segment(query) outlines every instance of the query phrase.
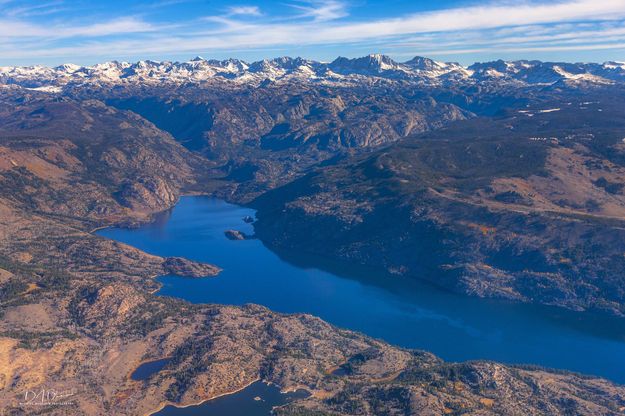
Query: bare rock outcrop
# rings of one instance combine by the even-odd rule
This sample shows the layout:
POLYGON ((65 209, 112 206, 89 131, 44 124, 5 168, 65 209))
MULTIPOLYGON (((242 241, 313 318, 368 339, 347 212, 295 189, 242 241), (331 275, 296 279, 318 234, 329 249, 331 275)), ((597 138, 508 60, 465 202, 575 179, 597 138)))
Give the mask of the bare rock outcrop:
POLYGON ((167 257, 163 263, 163 268, 167 273, 185 277, 192 277, 197 278, 213 276, 217 275, 222 270, 214 265, 193 261, 185 258, 177 257, 167 257))

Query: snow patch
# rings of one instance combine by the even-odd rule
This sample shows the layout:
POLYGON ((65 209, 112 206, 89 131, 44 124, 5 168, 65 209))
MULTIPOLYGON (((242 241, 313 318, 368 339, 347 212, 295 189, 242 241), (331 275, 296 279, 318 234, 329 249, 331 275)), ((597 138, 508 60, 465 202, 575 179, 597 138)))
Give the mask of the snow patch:
POLYGON ((34 91, 44 92, 51 93, 58 93, 62 92, 62 88, 57 86, 53 86, 47 85, 49 86, 43 86, 31 88, 26 88, 26 89, 34 91))

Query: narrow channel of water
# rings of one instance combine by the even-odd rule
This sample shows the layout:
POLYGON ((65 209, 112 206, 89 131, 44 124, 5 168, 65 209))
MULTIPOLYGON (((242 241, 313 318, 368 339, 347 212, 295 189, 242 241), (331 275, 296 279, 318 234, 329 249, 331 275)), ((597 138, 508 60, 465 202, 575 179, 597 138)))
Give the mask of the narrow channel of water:
POLYGON ((163 285, 160 295, 180 297, 192 302, 231 304, 257 303, 279 312, 303 312, 316 315, 336 325, 362 332, 400 346, 428 350, 447 360, 489 359, 509 363, 528 363, 598 375, 625 384, 625 323, 621 320, 612 320, 550 308, 465 297, 405 279, 332 266, 333 273, 307 266, 311 264, 321 265, 315 259, 280 257, 257 240, 234 241, 227 239, 223 232, 232 228, 252 235, 253 226, 242 221, 245 216, 254 216, 254 211, 216 199, 204 197, 184 197, 172 211, 155 222, 137 229, 107 229, 99 231, 100 235, 124 242, 154 254, 165 256, 180 256, 215 264, 224 269, 216 278, 190 279, 167 276, 159 278, 163 285))

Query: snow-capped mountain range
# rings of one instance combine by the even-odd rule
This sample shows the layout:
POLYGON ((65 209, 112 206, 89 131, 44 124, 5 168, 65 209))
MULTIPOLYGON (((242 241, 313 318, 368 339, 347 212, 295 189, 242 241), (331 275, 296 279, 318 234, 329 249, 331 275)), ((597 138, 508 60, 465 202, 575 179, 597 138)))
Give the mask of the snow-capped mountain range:
POLYGON ((191 83, 224 82, 258 84, 265 82, 275 82, 295 80, 330 83, 355 82, 364 78, 384 80, 409 81, 434 85, 453 82, 460 83, 469 83, 485 81, 512 82, 522 84, 550 85, 558 82, 604 84, 625 82, 625 62, 585 63, 561 63, 534 61, 498 61, 479 63, 464 67, 457 63, 441 62, 419 56, 405 62, 397 62, 385 55, 373 54, 364 57, 351 59, 342 57, 327 63, 298 58, 285 57, 248 63, 237 59, 220 60, 208 60, 198 57, 186 62, 154 61, 147 60, 134 63, 113 61, 89 66, 66 64, 52 68, 43 66, 17 67, 0 67, 0 85, 17 85, 22 87, 51 92, 61 92, 64 87, 91 84, 111 85, 133 83, 191 83))

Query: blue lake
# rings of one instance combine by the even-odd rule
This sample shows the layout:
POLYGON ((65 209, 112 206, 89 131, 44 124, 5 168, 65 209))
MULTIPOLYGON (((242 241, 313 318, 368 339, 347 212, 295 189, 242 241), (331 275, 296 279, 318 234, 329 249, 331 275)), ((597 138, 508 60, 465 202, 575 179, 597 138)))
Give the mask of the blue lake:
POLYGON ((171 358, 164 358, 162 359, 146 362, 140 365, 131 375, 132 380, 143 381, 148 380, 151 376, 157 373, 165 367, 169 362, 171 358))
POLYGON ((258 381, 238 392, 201 403, 197 405, 181 408, 169 405, 155 414, 157 416, 270 416, 273 407, 284 405, 295 399, 308 396, 304 391, 282 394, 277 386, 258 381))
POLYGON ((253 210, 208 197, 184 197, 173 210, 160 216, 154 223, 135 229, 104 229, 97 233, 161 256, 180 256, 214 264, 225 270, 215 278, 191 279, 168 276, 159 278, 163 285, 159 294, 178 297, 193 302, 232 304, 257 303, 279 312, 303 312, 318 316, 333 324, 362 332, 400 346, 428 350, 447 360, 454 361, 485 359, 511 363, 536 364, 602 376, 625 384, 625 321, 552 308, 465 297, 406 279, 324 262, 320 260, 273 253, 258 240, 229 240, 223 233, 230 228, 253 235, 253 226, 244 222, 242 217, 255 215, 253 210), (313 264, 326 270, 309 266, 313 264))

